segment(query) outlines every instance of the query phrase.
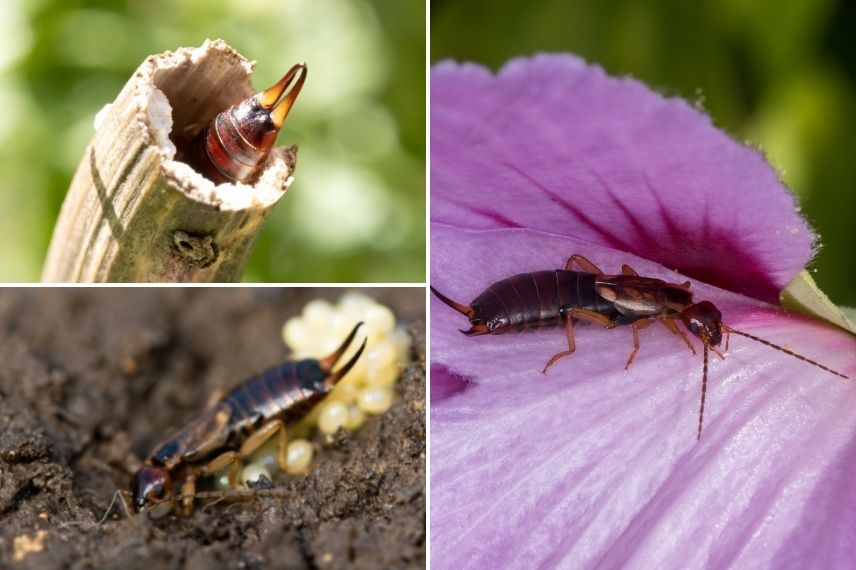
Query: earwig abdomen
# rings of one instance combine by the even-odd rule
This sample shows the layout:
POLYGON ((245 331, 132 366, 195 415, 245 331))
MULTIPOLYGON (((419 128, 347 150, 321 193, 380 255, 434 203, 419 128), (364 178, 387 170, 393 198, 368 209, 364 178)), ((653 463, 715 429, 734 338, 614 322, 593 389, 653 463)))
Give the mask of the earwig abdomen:
POLYGON ((324 380, 330 374, 321 370, 318 360, 308 359, 295 362, 288 362, 270 369, 259 375, 244 382, 229 393, 223 400, 233 409, 229 422, 229 430, 234 435, 250 433, 260 424, 270 419, 277 418, 287 423, 301 418, 319 402, 332 388, 325 387, 324 380))
POLYGON ((306 64, 297 64, 274 86, 223 111, 200 129, 198 125, 190 127, 188 133, 191 137, 184 153, 184 160, 207 178, 216 184, 242 182, 251 182, 258 175, 274 144, 285 117, 296 99, 306 77, 306 64), (301 69, 303 71, 292 90, 280 100, 282 95, 301 69))
POLYGON ((615 312, 613 304, 599 297, 594 289, 595 275, 576 271, 555 270, 520 274, 494 283, 472 301, 471 306, 474 313, 471 322, 480 321, 486 323, 489 334, 517 333, 528 330, 542 330, 556 328, 562 321, 562 310, 568 308, 585 308, 609 314, 615 312))
POLYGON ((214 183, 246 182, 252 179, 270 152, 270 146, 263 150, 251 145, 242 134, 241 129, 242 125, 235 116, 240 107, 246 106, 251 99, 220 114, 205 127, 190 144, 188 162, 214 183))

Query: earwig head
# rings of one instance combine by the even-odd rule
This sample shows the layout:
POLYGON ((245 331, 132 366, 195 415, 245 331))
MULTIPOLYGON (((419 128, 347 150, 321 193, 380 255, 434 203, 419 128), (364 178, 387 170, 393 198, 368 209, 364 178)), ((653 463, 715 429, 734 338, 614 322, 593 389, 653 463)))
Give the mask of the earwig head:
POLYGON ((330 374, 323 381, 324 387, 328 390, 332 389, 339 380, 348 373, 360 357, 366 347, 367 339, 364 339, 360 346, 350 360, 334 373, 330 373, 335 365, 348 349, 355 337, 358 330, 363 324, 363 322, 359 322, 339 347, 330 355, 318 361, 318 365, 322 372, 330 374))
POLYGON ((172 498, 171 476, 167 470, 161 467, 145 465, 138 470, 132 478, 131 485, 134 509, 139 512, 145 508, 149 508, 164 502, 170 502, 172 498))
POLYGON ((722 338, 722 317, 721 313, 714 304, 708 301, 703 301, 689 307, 681 312, 681 319, 688 330, 702 341, 705 346, 718 346, 722 338))
POLYGON ((492 332, 487 323, 476 315, 474 309, 470 306, 461 304, 450 299, 441 293, 431 285, 430 287, 431 292, 445 304, 468 318, 472 326, 467 330, 461 330, 461 332, 468 336, 474 336, 488 334, 492 332))
MULTIPOLYGON (((711 302, 704 301, 686 308, 680 315, 687 329, 702 341, 704 350, 703 356, 702 388, 697 439, 700 439, 702 428, 708 370, 708 348, 722 358, 724 357, 713 347, 720 344, 723 330, 727 335, 736 334, 772 348, 844 379, 850 379, 847 375, 803 356, 789 349, 749 333, 735 329, 721 322, 721 313, 711 302)), ((728 345, 726 341, 726 351, 728 345)))

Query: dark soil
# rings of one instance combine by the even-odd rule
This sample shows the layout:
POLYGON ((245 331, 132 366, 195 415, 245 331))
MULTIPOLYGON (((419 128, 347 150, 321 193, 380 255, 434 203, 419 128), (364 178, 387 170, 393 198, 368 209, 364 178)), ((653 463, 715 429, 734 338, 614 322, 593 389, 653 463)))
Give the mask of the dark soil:
POLYGON ((277 476, 273 491, 234 501, 196 507, 191 516, 153 521, 144 515, 126 515, 118 499, 104 522, 100 523, 117 489, 127 489, 131 471, 153 446, 203 408, 210 394, 218 387, 228 388, 287 357, 280 333, 283 322, 314 297, 338 298, 342 290, 233 288, 219 289, 44 289, 0 290, 0 567, 63 568, 189 568, 408 568, 425 566, 425 404, 424 289, 369 289, 365 292, 394 308, 413 336, 414 360, 398 384, 399 400, 386 414, 370 419, 356 435, 341 431, 333 438, 316 437, 318 450, 308 477, 277 476))

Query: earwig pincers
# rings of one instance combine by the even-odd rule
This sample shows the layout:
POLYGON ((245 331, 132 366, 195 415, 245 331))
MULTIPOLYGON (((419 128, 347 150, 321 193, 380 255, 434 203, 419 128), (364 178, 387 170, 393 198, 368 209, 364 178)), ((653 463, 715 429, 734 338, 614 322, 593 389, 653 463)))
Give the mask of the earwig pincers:
POLYGON ((192 166, 215 184, 242 182, 251 182, 256 176, 267 158, 287 115, 299 94, 308 73, 306 64, 300 63, 295 65, 273 86, 223 111, 206 124, 192 124, 185 129, 185 143, 181 145, 179 158, 192 166), (299 73, 300 74, 290 91, 285 93, 299 73))
POLYGON ((579 255, 571 255, 564 270, 551 270, 520 274, 494 283, 467 305, 453 301, 431 286, 431 291, 444 303, 467 317, 472 327, 461 332, 469 336, 490 334, 494 335, 551 329, 561 325, 565 327, 568 349, 554 355, 543 368, 544 373, 561 358, 575 352, 574 324, 581 321, 611 329, 620 325, 630 325, 633 339, 633 349, 625 365, 628 370, 639 349, 638 331, 658 320, 671 332, 680 337, 692 353, 696 353, 692 343, 676 324, 679 320, 688 331, 701 341, 703 348, 703 373, 697 439, 701 436, 706 392, 709 350, 724 358, 715 347, 720 345, 723 333, 740 335, 780 351, 845 379, 850 377, 788 349, 722 323, 721 311, 710 301, 693 302, 693 293, 689 291, 690 282, 678 284, 641 276, 628 265, 623 265, 621 275, 606 275, 590 261, 579 255), (583 271, 572 271, 575 262, 583 271))
POLYGON ((339 347, 326 358, 288 361, 240 384, 215 405, 202 413, 156 447, 132 478, 131 489, 133 505, 136 511, 149 510, 153 517, 162 516, 172 509, 176 497, 172 481, 182 481, 180 492, 181 510, 184 515, 190 512, 195 494, 195 482, 198 477, 211 475, 228 468, 230 486, 236 487, 242 461, 269 439, 278 435, 278 461, 281 471, 287 471, 287 438, 285 424, 298 420, 311 411, 353 367, 365 349, 365 339, 350 359, 334 372, 334 368, 352 343, 362 323, 358 323, 339 347))

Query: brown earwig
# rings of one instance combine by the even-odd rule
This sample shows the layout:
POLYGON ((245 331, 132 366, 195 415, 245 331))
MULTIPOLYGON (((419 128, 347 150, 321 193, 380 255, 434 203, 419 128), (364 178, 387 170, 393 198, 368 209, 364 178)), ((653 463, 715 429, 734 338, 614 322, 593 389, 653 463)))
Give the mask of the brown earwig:
MULTIPOLYGON (((551 329, 564 324, 569 349, 553 355, 542 369, 543 373, 559 359, 575 352, 574 322, 581 321, 609 328, 630 324, 633 337, 633 348, 624 368, 629 368, 639 349, 638 331, 657 320, 671 332, 681 338, 695 356, 696 351, 689 339, 677 326, 678 320, 703 344, 703 374, 697 439, 701 435, 706 392, 709 349, 724 359, 716 347, 720 345, 723 333, 740 335, 785 353, 842 378, 849 379, 846 375, 776 344, 723 324, 721 312, 709 301, 693 302, 693 293, 689 292, 690 282, 675 284, 652 278, 642 277, 628 265, 623 265, 621 275, 606 275, 590 261, 579 255, 571 255, 564 270, 551 270, 520 274, 494 283, 467 305, 453 301, 431 286, 431 291, 444 303, 467 317, 471 325, 470 329, 460 331, 467 335, 502 334, 551 329), (572 271, 574 262, 584 271, 572 271)), ((727 336, 725 351, 729 350, 727 336)))
POLYGON ((176 499, 180 499, 182 514, 190 513, 195 495, 196 477, 212 475, 229 467, 229 486, 236 487, 242 461, 273 436, 279 435, 278 461, 281 471, 287 471, 287 438, 285 424, 298 420, 310 412, 317 403, 325 397, 358 360, 366 346, 365 339, 352 358, 335 372, 332 371, 353 341, 362 323, 358 323, 343 342, 332 354, 319 360, 313 359, 286 362, 240 384, 215 405, 189 422, 187 426, 173 434, 154 449, 140 469, 134 474, 131 484, 132 503, 136 511, 162 506, 171 510, 176 499), (182 480, 180 495, 174 494, 173 481, 182 480))
POLYGON ((273 86, 223 111, 208 123, 190 125, 185 130, 185 143, 181 145, 179 157, 215 184, 242 182, 250 182, 256 177, 269 154, 284 121, 299 94, 308 72, 307 67, 303 62, 295 65, 273 86), (283 96, 299 72, 300 76, 287 94, 283 96))

